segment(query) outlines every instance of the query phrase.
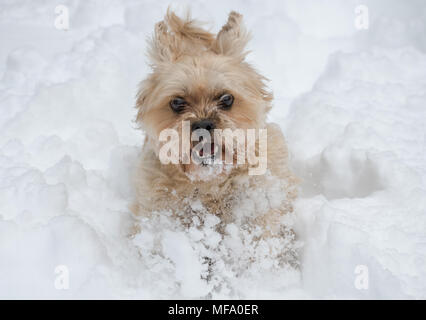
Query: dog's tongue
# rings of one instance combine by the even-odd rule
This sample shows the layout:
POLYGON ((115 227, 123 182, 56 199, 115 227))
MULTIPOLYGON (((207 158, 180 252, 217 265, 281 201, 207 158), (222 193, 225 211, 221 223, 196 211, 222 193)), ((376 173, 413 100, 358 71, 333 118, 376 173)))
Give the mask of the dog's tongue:
MULTIPOLYGON (((211 143, 210 146, 210 154, 211 156, 214 155, 215 150, 215 146, 214 143, 211 143)), ((199 155, 202 157, 204 154, 204 147, 200 150, 199 155)))

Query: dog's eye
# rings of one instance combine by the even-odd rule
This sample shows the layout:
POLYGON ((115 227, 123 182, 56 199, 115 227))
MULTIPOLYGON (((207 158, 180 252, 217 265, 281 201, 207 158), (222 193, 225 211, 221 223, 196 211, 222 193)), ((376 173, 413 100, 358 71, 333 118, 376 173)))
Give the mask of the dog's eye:
POLYGON ((184 108, 186 105, 186 101, 182 98, 178 97, 173 99, 170 101, 170 106, 173 111, 177 113, 181 112, 184 108))
POLYGON ((221 96, 219 100, 219 104, 221 108, 227 110, 225 109, 230 109, 234 101, 234 97, 230 94, 225 94, 221 96))

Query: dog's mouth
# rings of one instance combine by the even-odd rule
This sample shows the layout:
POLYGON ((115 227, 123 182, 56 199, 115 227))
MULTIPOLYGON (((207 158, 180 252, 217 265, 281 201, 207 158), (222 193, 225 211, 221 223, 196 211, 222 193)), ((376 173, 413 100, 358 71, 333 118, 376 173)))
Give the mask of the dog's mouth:
POLYGON ((194 147, 191 151, 194 163, 203 166, 207 166, 215 164, 217 160, 221 161, 224 150, 220 150, 219 146, 213 142, 211 143, 207 143, 203 144, 201 149, 195 148, 194 147))
POLYGON ((236 163, 235 152, 226 150, 226 144, 215 143, 212 141, 205 141, 205 143, 200 142, 192 143, 190 150, 191 160, 186 164, 182 163, 181 167, 186 176, 192 181, 207 181, 219 178, 221 179, 229 174, 235 167, 236 163))
POLYGON ((191 163, 182 165, 183 172, 189 177, 191 181, 207 181, 226 176, 232 171, 233 165, 231 160, 231 164, 227 164, 225 157, 225 145, 216 144, 212 142, 204 144, 201 146, 191 148, 191 163))

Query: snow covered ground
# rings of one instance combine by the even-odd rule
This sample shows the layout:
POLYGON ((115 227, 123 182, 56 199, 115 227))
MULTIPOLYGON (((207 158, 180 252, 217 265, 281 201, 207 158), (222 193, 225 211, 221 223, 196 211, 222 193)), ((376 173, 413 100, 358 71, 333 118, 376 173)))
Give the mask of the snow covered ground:
MULTIPOLYGON (((421 0, 329 1, 196 1, 191 5, 194 16, 218 30, 231 10, 241 11, 254 36, 249 60, 270 79, 276 100, 269 119, 280 124, 288 140, 293 169, 303 181, 294 217, 290 217, 297 235, 300 270, 288 266, 278 267, 267 247, 247 245, 248 237, 235 226, 228 226, 228 238, 222 239, 213 228, 217 222, 211 215, 203 229, 186 230, 163 215, 156 215, 141 235, 129 240, 127 235, 134 220, 127 207, 133 196, 130 181, 143 138, 133 121, 135 116, 134 101, 137 84, 149 72, 145 56, 145 39, 152 33, 154 24, 162 18, 170 1, 105 0, 91 1, 46 1, 0 0, 0 298, 361 298, 426 298, 426 2, 421 0), (60 3, 69 9, 70 28, 66 31, 55 28, 55 7, 60 3), (369 28, 361 31, 355 27, 355 8, 362 3, 369 8, 369 28), (205 255, 216 260, 213 270, 206 270, 205 255), (69 290, 61 290, 66 282, 57 282, 67 274, 69 279, 69 290), (246 263, 250 256, 257 260, 248 268, 246 263)), ((284 240, 271 246, 284 247, 290 245, 284 240)), ((184 3, 172 2, 173 7, 180 8, 184 3)))

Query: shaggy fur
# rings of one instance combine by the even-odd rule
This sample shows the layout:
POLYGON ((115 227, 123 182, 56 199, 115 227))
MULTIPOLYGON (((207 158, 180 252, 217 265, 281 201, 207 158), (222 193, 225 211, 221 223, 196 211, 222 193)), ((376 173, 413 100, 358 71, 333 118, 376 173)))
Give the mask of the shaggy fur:
POLYGON ((191 215, 191 210, 185 199, 199 200, 209 212, 218 216, 225 222, 232 221, 233 200, 235 195, 248 186, 262 188, 269 182, 265 176, 248 176, 248 165, 240 165, 207 181, 193 181, 188 176, 188 172, 199 170, 196 165, 169 164, 165 165, 160 162, 158 156, 161 145, 158 141, 160 132, 167 128, 173 128, 180 132, 183 119, 192 122, 206 118, 213 119, 217 128, 268 129, 268 145, 267 162, 270 175, 286 181, 286 188, 281 191, 286 194, 286 199, 280 207, 261 213, 257 223, 265 228, 265 232, 274 232, 279 216, 292 211, 292 202, 296 195, 296 179, 288 169, 288 153, 284 138, 278 125, 266 123, 266 116, 271 107, 272 94, 266 90, 264 77, 245 61, 246 52, 245 47, 250 37, 242 23, 242 15, 231 11, 227 22, 216 36, 201 28, 200 24, 189 17, 182 19, 168 10, 164 20, 156 25, 154 35, 150 43, 149 55, 152 63, 152 72, 141 84, 137 97, 137 121, 145 131, 146 135, 136 179, 137 198, 132 210, 136 216, 147 216, 154 211, 167 210, 179 215, 183 213, 191 215), (225 92, 232 94, 235 99, 231 110, 220 110, 215 103, 217 96, 225 92), (175 97, 184 97, 190 106, 178 115, 170 109, 170 101, 175 97))

